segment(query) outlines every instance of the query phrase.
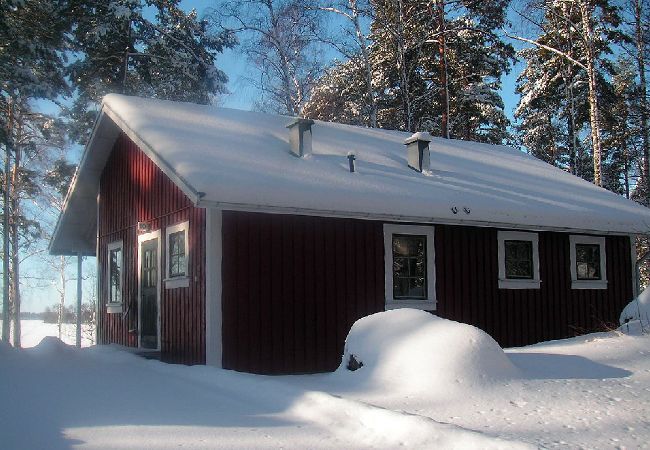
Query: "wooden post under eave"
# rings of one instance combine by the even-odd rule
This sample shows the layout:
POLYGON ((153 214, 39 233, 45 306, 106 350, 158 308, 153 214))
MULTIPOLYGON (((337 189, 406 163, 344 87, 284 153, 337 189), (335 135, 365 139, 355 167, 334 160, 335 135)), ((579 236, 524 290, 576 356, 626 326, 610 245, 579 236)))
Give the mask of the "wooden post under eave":
POLYGON ((81 308, 82 302, 82 264, 83 258, 81 252, 77 252, 77 307, 76 330, 76 347, 81 349, 81 327, 82 319, 81 321, 82 312, 81 308))

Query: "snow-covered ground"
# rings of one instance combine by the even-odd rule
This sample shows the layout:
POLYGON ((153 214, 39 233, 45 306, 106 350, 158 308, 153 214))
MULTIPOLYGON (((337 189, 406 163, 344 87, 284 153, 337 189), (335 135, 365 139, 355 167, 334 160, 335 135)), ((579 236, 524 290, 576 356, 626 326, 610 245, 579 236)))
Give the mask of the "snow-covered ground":
POLYGON ((0 345, 0 447, 10 449, 115 448, 386 448, 524 448, 529 447, 642 448, 650 445, 650 336, 641 334, 601 333, 502 352, 488 336, 474 328, 414 312, 388 312, 358 321, 349 336, 345 363, 352 354, 365 365, 352 373, 343 367, 333 374, 278 377, 256 376, 200 366, 176 366, 143 359, 113 347, 94 347, 78 350, 49 337, 35 348, 16 350, 0 345))
MULTIPOLYGON (((33 347, 40 343, 44 337, 49 336, 58 337, 58 324, 46 323, 41 320, 21 320, 21 347, 26 348, 33 347)), ((72 345, 76 344, 76 324, 62 324, 61 339, 64 343, 72 345)), ((94 344, 94 334, 89 325, 82 324, 82 347, 87 347, 94 344)))

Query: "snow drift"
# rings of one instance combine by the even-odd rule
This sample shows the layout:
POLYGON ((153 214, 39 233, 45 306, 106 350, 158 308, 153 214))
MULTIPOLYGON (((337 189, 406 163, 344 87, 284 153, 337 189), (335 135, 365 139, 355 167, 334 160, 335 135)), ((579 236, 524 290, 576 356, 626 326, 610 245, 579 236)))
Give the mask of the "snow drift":
POLYGON ((519 376, 519 372, 496 342, 487 334, 476 327, 440 318, 426 312, 412 309, 400 309, 373 314, 358 320, 353 326, 347 337, 343 359, 337 372, 375 385, 411 391, 448 393, 456 387, 480 385, 490 381, 509 379, 519 376), (351 373, 349 366, 362 366, 351 373))
POLYGON ((626 306, 621 313, 619 320, 621 325, 620 330, 628 334, 640 334, 647 330, 650 326, 650 287, 648 287, 636 298, 626 305, 626 306))

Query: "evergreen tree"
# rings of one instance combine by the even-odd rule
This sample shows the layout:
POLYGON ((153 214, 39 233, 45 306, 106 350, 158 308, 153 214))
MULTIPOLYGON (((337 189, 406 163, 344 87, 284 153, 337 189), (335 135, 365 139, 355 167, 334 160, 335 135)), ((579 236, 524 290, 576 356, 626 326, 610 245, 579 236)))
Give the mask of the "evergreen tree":
MULTIPOLYGON (((592 178, 590 165, 584 161, 586 150, 583 145, 581 135, 588 123, 588 90, 585 70, 574 64, 561 54, 551 52, 544 47, 536 46, 521 51, 520 56, 526 61, 526 66, 518 78, 517 91, 522 95, 514 116, 519 120, 517 127, 522 145, 532 154, 539 158, 586 179, 592 178)), ((536 40, 543 45, 558 49, 568 57, 579 60, 584 52, 575 24, 581 19, 576 9, 567 4, 558 4, 555 10, 549 8, 542 17, 544 32, 536 40)))
POLYGON ((0 2, 0 123, 0 145, 4 152, 3 189, 3 254, 4 286, 2 339, 9 342, 9 311, 14 323, 13 344, 20 347, 20 251, 40 235, 39 222, 25 214, 23 206, 25 200, 33 197, 38 189, 37 173, 32 165, 43 143, 51 139, 52 120, 34 111, 33 103, 35 99, 57 100, 59 96, 68 92, 63 71, 65 61, 63 57, 67 48, 67 34, 70 26, 67 16, 67 4, 62 0, 28 0, 20 1, 6 0, 0 2))
MULTIPOLYGON (((620 19, 617 8, 605 0, 580 0, 573 2, 530 2, 531 10, 541 11, 541 19, 529 19, 539 30, 539 36, 536 40, 518 37, 515 38, 534 45, 542 65, 547 70, 554 65, 546 63, 559 58, 567 66, 563 73, 567 101, 569 102, 572 123, 570 132, 572 141, 571 152, 576 164, 580 164, 582 155, 577 154, 578 131, 575 126, 577 117, 575 91, 578 83, 572 82, 577 72, 586 79, 589 122, 589 135, 592 170, 579 173, 584 179, 592 179, 597 186, 605 184, 602 174, 604 152, 602 146, 601 125, 602 109, 600 105, 607 78, 607 55, 612 54, 612 45, 621 40, 622 36, 619 30, 620 19)), ((523 93, 526 89, 525 84, 520 84, 523 93)), ((576 172, 580 169, 573 166, 572 171, 576 172)), ((543 92, 543 88, 536 91, 543 92)))
MULTIPOLYGON (((638 100, 636 96, 637 86, 635 79, 636 75, 633 62, 627 59, 620 58, 612 68, 612 76, 611 89, 604 98, 609 106, 603 113, 603 130, 604 166, 606 188, 630 198, 632 193, 632 183, 631 178, 641 178, 636 175, 642 173, 642 151, 643 145, 640 122, 635 115, 634 111, 638 100), (640 167, 636 167, 638 163, 640 167)), ((639 195, 642 190, 636 190, 635 194, 639 195)))
MULTIPOLYGON (((359 113, 366 117, 366 124, 373 128, 377 127, 377 96, 376 87, 372 80, 374 72, 370 54, 368 35, 362 25, 362 21, 366 21, 372 17, 372 10, 369 0, 326 0, 315 7, 317 10, 335 18, 342 18, 344 23, 340 26, 334 37, 328 36, 321 39, 337 50, 347 61, 341 64, 345 66, 337 69, 338 63, 334 62, 334 71, 351 74, 360 71, 364 74, 363 79, 357 80, 361 83, 357 86, 363 89, 363 100, 364 104, 359 113)), ((333 74, 331 70, 326 76, 331 78, 333 74)), ((325 85, 331 85, 332 80, 327 83, 324 79, 325 85)), ((325 21, 329 23, 329 17, 324 17, 325 21)), ((317 103, 321 103, 322 98, 317 103)))
MULTIPOLYGON (((411 131, 426 130, 441 136, 501 144, 507 136, 508 121, 503 110, 504 106, 499 93, 501 75, 507 71, 515 53, 512 47, 502 41, 497 32, 504 24, 507 1, 469 2, 373 0, 369 38, 371 43, 369 50, 378 127, 411 131)), ((342 119, 350 123, 367 123, 368 105, 360 91, 349 85, 352 81, 363 85, 361 55, 356 55, 347 61, 336 63, 318 83, 307 111, 319 111, 316 117, 332 120, 342 119), (346 113, 340 114, 340 107, 347 107, 346 113)))
POLYGON ((303 110, 304 116, 316 119, 356 125, 371 125, 373 121, 373 105, 369 104, 367 100, 368 93, 365 87, 365 70, 356 58, 343 62, 335 62, 319 80, 303 110))
POLYGON ((94 122, 98 103, 105 94, 115 92, 150 97, 207 104, 218 94, 225 92, 226 75, 215 67, 216 57, 223 49, 234 45, 234 38, 230 33, 213 31, 206 20, 199 20, 196 11, 185 12, 179 7, 180 0, 71 0, 71 15, 75 21, 73 50, 80 56, 69 66, 69 73, 77 94, 73 106, 66 112, 72 122, 71 136, 75 141, 84 142, 94 122), (153 10, 155 14, 153 19, 148 18, 153 10))

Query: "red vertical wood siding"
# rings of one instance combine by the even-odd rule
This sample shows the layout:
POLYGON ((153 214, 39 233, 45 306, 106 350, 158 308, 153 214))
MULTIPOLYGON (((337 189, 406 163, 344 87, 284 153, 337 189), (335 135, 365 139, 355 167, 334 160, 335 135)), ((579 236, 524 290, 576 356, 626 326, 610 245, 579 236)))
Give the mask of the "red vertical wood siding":
POLYGON ((351 326, 357 319, 383 309, 384 299, 382 224, 378 222, 303 216, 278 215, 224 211, 222 224, 223 244, 222 295, 223 321, 223 367, 243 371, 274 374, 331 371, 339 365, 345 338, 351 326))
POLYGON ((99 343, 113 343, 134 347, 138 346, 138 311, 137 222, 148 222, 151 226, 151 231, 161 230, 161 266, 159 274, 163 279, 166 256, 165 227, 189 220, 188 240, 189 254, 188 265, 190 284, 187 288, 164 289, 164 281, 161 287, 160 311, 161 319, 161 359, 170 362, 190 364, 200 364, 205 362, 205 210, 194 207, 187 197, 136 145, 122 134, 116 142, 100 179, 99 200, 99 251, 98 258, 100 290, 99 300, 101 305, 98 320, 99 343), (123 258, 123 297, 125 314, 108 314, 104 305, 108 302, 108 287, 106 278, 107 244, 121 239, 124 245, 123 258))
POLYGON ((615 326, 622 309, 632 297, 632 269, 629 236, 606 236, 607 289, 571 289, 569 245, 569 233, 539 232, 540 277, 542 281, 540 289, 498 289, 497 229, 485 228, 438 225, 435 230, 437 290, 437 315, 454 320, 472 324, 486 331, 504 347, 520 346, 547 340, 565 338, 602 329, 606 326, 615 326))
MULTIPOLYGON (((244 371, 272 374, 329 371, 339 366, 346 336, 353 322, 361 317, 384 310, 384 266, 383 223, 375 221, 224 211, 222 224, 223 242, 223 367, 244 371)), ((629 238, 625 236, 607 236, 606 243, 608 288, 604 290, 571 290, 569 251, 569 233, 539 232, 541 289, 531 290, 498 289, 497 230, 492 228, 435 225, 435 241, 437 314, 443 317, 472 324, 488 332, 504 347, 519 346, 551 339, 569 337, 615 324, 622 309, 632 296, 632 273, 629 238)))

